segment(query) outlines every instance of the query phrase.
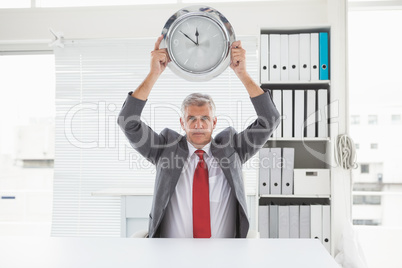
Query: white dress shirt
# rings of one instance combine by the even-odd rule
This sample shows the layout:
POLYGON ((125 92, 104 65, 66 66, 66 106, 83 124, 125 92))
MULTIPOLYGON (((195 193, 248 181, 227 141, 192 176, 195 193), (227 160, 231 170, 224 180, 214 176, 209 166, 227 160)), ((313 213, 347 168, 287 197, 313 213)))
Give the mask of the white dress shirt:
MULTIPOLYGON (((200 157, 195 154, 196 149, 192 144, 187 141, 189 150, 188 159, 184 166, 173 194, 167 207, 163 221, 161 225, 161 237, 172 238, 193 238, 192 199, 193 176, 200 157)), ((211 141, 201 149, 207 153, 204 153, 204 159, 208 167, 209 181, 210 208, 211 230, 211 238, 234 238, 235 234, 236 200, 233 192, 225 176, 216 159, 212 156, 210 147, 211 141)))

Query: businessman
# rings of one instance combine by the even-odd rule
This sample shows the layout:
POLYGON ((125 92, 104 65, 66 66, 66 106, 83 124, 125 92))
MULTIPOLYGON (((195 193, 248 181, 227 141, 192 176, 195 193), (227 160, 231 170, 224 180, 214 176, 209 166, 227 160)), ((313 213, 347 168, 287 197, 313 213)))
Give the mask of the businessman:
POLYGON ((170 61, 167 50, 158 48, 164 36, 159 36, 151 55, 150 72, 134 92, 130 92, 123 105, 118 120, 118 124, 128 139, 133 148, 156 166, 156 175, 153 202, 149 220, 148 236, 152 238, 156 237, 199 238, 246 238, 249 228, 249 222, 247 217, 246 200, 242 171, 242 165, 264 145, 278 124, 279 114, 268 92, 264 92, 251 78, 246 69, 246 51, 242 48, 241 41, 235 41, 231 46, 231 67, 246 89, 258 117, 253 123, 240 133, 230 126, 211 138, 217 122, 215 114, 215 104, 209 95, 198 93, 189 94, 182 103, 180 123, 186 134, 183 136, 167 127, 158 134, 140 120, 142 110, 155 83, 170 61))

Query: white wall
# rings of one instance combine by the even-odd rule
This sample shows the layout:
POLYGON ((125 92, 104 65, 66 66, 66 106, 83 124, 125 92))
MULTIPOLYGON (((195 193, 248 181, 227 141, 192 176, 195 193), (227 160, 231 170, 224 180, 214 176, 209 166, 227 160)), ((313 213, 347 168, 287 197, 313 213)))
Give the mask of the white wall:
MULTIPOLYGON (((27 49, 23 46, 15 46, 28 40, 46 44, 46 46, 32 44, 31 48, 49 49, 47 44, 53 37, 48 29, 50 28, 57 32, 63 32, 65 39, 90 38, 119 38, 158 37, 167 19, 178 10, 189 4, 172 4, 166 5, 129 6, 121 7, 92 7, 70 8, 44 8, 22 9, 0 9, 0 51, 21 49, 27 49)), ((286 1, 282 2, 276 1, 262 3, 258 2, 244 3, 204 3, 219 10, 233 25, 236 35, 258 35, 261 27, 277 27, 282 25, 291 26, 327 24, 327 2, 320 0, 313 1, 286 1)))

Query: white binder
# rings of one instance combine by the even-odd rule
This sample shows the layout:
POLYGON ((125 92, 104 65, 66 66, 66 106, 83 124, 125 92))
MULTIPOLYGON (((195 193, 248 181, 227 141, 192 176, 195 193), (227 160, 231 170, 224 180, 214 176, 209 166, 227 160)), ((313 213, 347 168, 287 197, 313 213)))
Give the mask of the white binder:
POLYGON ((299 224, 299 217, 300 219, 299 212, 299 206, 297 205, 292 205, 290 206, 289 207, 289 229, 290 229, 289 233, 289 237, 292 238, 298 238, 300 237, 299 230, 300 229, 299 224))
POLYGON ((272 155, 270 152, 270 148, 261 148, 259 152, 259 194, 262 195, 268 195, 270 192, 270 171, 272 160, 272 155))
POLYGON ((324 137, 324 138, 328 137, 328 93, 326 89, 319 89, 318 92, 318 118, 319 116, 318 123, 318 137, 324 137))
POLYGON ((281 81, 288 81, 289 79, 289 66, 288 68, 289 62, 289 36, 286 34, 281 34, 280 37, 281 46, 280 50, 281 56, 280 63, 281 61, 281 81))
POLYGON ((300 214, 300 238, 311 238, 310 225, 310 206, 308 205, 301 205, 300 208, 299 212, 300 214))
POLYGON ((310 205, 311 213, 310 221, 311 223, 311 238, 316 239, 317 239, 322 242, 322 205, 310 205))
POLYGON ((258 229, 260 233, 260 238, 269 238, 269 206, 267 205, 261 205, 260 207, 259 205, 258 225, 259 223, 258 229))
POLYGON ((260 79, 261 83, 265 83, 269 82, 269 49, 268 34, 263 34, 261 35, 260 46, 261 57, 260 62, 260 79))
POLYGON ((319 79, 319 34, 317 33, 311 33, 311 65, 311 81, 318 81, 319 79))
POLYGON ((310 81, 311 77, 310 76, 310 62, 311 58, 310 53, 311 48, 310 45, 310 34, 306 33, 302 33, 301 35, 300 33, 300 42, 299 40, 300 46, 299 54, 300 56, 300 80, 305 81, 310 81))
POLYGON ((283 132, 282 135, 284 138, 288 138, 293 137, 293 90, 283 90, 282 93, 282 106, 283 118, 282 122, 283 124, 282 128, 283 132))
POLYGON ((270 187, 270 193, 274 195, 280 195, 281 193, 281 189, 282 171, 281 167, 282 165, 281 160, 282 162, 281 148, 271 148, 272 158, 273 159, 270 177, 271 182, 270 187))
POLYGON ((322 242, 324 246, 327 250, 329 252, 331 252, 331 246, 330 248, 331 240, 330 241, 331 234, 331 224, 330 219, 331 221, 330 214, 330 206, 328 205, 323 205, 322 208, 322 242))
POLYGON ((290 35, 289 36, 289 80, 292 81, 298 81, 299 79, 299 34, 292 34, 290 35))
POLYGON ((306 93, 307 98, 306 105, 307 105, 306 114, 306 137, 316 137, 316 121, 317 123, 316 116, 317 116, 316 111, 316 91, 314 90, 307 90, 307 95, 306 93))
POLYGON ((270 66, 269 71, 270 71, 269 75, 270 81, 280 81, 280 68, 281 64, 280 59, 281 55, 280 46, 280 35, 278 34, 270 34, 269 37, 269 60, 270 66))
POLYGON ((278 217, 279 221, 278 230, 278 237, 281 238, 289 238, 290 236, 290 225, 289 227, 290 222, 289 215, 290 217, 289 210, 289 206, 287 206, 281 205, 283 206, 278 206, 278 217))
POLYGON ((295 151, 294 148, 283 148, 282 151, 282 194, 285 195, 289 195, 293 194, 294 178, 294 155, 295 151))
POLYGON ((282 117, 283 113, 282 108, 282 90, 272 90, 273 97, 273 101, 280 115, 280 122, 277 128, 273 133, 273 137, 279 138, 282 137, 282 117))
POLYGON ((296 138, 300 138, 304 137, 304 133, 305 113, 305 102, 304 98, 305 94, 304 90, 295 90, 294 93, 294 99, 295 97, 294 106, 294 137, 296 138))
POLYGON ((269 208, 269 238, 278 238, 278 205, 270 205, 269 208))

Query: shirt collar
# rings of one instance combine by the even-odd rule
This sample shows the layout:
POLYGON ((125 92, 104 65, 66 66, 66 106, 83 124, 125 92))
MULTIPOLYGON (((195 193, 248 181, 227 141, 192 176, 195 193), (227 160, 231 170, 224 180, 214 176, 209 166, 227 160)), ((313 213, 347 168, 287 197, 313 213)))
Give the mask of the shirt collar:
MULTIPOLYGON (((209 143, 204 146, 201 150, 204 150, 208 158, 209 157, 211 156, 211 145, 212 139, 209 143)), ((194 153, 194 152, 199 149, 195 148, 187 139, 187 141, 189 152, 189 157, 191 157, 194 153)))

